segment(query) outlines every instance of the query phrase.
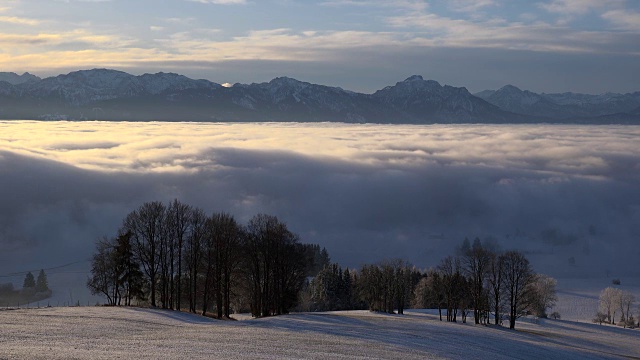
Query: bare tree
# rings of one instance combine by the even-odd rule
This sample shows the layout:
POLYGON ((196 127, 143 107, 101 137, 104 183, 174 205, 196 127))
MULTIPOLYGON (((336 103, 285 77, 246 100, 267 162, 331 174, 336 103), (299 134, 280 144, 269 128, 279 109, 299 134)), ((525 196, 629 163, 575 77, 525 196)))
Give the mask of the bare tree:
POLYGON ((200 271, 203 255, 203 243, 207 235, 207 216, 204 211, 198 208, 195 208, 190 211, 189 222, 189 231, 186 240, 184 259, 188 272, 188 287, 189 311, 196 313, 199 284, 200 271))
POLYGON ((189 235, 191 217, 193 210, 191 206, 182 203, 175 199, 170 205, 167 211, 167 220, 169 227, 169 235, 173 240, 173 246, 171 252, 171 271, 172 277, 171 288, 172 300, 175 293, 175 308, 181 310, 182 286, 182 274, 183 250, 186 240, 189 235), (175 272, 173 266, 177 260, 177 272, 175 272))
POLYGON ((632 317, 631 308, 635 301, 635 296, 631 292, 624 290, 625 291, 620 291, 618 299, 618 307, 621 313, 621 319, 620 323, 626 326, 627 321, 632 317))
POLYGON ((532 281, 530 291, 530 311, 537 316, 545 318, 548 316, 546 311, 554 306, 557 300, 556 289, 557 282, 554 278, 541 274, 535 274, 532 281))
POLYGON ((488 295, 489 299, 488 303, 490 308, 489 312, 493 311, 494 315, 494 321, 495 325, 499 325, 504 301, 503 290, 504 259, 496 254, 492 253, 489 265, 487 283, 488 281, 489 289, 488 295))
POLYGON ((101 294, 105 296, 109 305, 116 305, 119 300, 119 289, 118 278, 116 273, 115 250, 114 241, 105 237, 97 242, 96 247, 97 249, 91 260, 91 275, 87 281, 87 286, 92 294, 101 294))
POLYGON ((461 273, 460 261, 458 257, 448 256, 442 260, 437 269, 440 274, 440 277, 446 305, 447 311, 447 321, 456 323, 458 314, 464 294, 468 289, 465 289, 466 282, 461 273))
POLYGON ((298 237, 289 231, 285 224, 279 221, 276 217, 263 214, 258 214, 249 221, 244 239, 246 278, 250 285, 251 291, 251 309, 254 316, 261 316, 278 315, 286 312, 296 303, 298 292, 302 287, 306 274, 307 264, 314 260, 307 258, 307 252, 299 242, 298 237))
POLYGON ((470 288, 471 302, 474 312, 475 323, 479 325, 482 311, 485 308, 484 303, 486 302, 485 289, 484 290, 485 280, 489 274, 492 258, 492 253, 483 247, 479 239, 480 238, 476 238, 473 243, 472 247, 465 250, 462 259, 464 271, 467 277, 470 281, 470 288))
POLYGON ((524 310, 528 307, 528 291, 533 280, 533 271, 528 260, 521 252, 514 251, 510 251, 501 255, 503 263, 503 276, 506 296, 508 300, 509 308, 509 325, 510 329, 515 329, 516 320, 524 314, 524 310))
POLYGON ((601 291, 599 299, 599 309, 602 314, 606 315, 606 320, 608 323, 615 324, 615 311, 617 310, 621 293, 621 290, 616 288, 611 287, 607 287, 601 291))
POLYGON ((242 233, 240 227, 232 216, 224 213, 214 214, 207 221, 207 232, 204 250, 206 254, 205 259, 206 266, 205 271, 205 285, 203 301, 203 313, 207 310, 209 293, 212 292, 215 298, 217 314, 218 318, 229 317, 230 313, 230 303, 231 289, 239 262, 239 249, 242 233))
POLYGON ((134 252, 143 269, 146 276, 150 291, 150 295, 151 306, 156 306, 156 288, 162 255, 161 250, 165 234, 164 223, 166 207, 161 202, 149 202, 144 204, 139 208, 128 214, 124 221, 121 233, 125 233, 130 232, 133 240, 134 248, 134 252))

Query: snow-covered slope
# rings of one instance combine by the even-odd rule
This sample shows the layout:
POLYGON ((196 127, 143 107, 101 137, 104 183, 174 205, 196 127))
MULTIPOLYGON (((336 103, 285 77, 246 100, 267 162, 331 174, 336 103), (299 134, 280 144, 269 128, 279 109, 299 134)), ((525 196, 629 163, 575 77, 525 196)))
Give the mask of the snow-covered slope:
POLYGON ((499 327, 440 322, 435 315, 414 310, 404 315, 389 315, 358 311, 327 313, 308 313, 242 321, 217 321, 189 314, 160 310, 95 307, 67 308, 0 311, 0 358, 65 359, 163 358, 270 359, 463 359, 610 359, 640 356, 640 331, 588 324, 550 320, 533 323, 522 322, 515 331, 499 327))

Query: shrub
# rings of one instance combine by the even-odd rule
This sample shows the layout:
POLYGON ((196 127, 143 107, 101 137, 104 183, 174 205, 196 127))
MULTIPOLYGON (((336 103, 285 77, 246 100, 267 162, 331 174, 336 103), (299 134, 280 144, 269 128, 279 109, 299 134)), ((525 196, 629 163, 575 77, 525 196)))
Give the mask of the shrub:
POLYGON ((593 320, 594 323, 599 323, 600 325, 607 320, 607 315, 601 312, 597 312, 597 313, 594 319, 593 320))

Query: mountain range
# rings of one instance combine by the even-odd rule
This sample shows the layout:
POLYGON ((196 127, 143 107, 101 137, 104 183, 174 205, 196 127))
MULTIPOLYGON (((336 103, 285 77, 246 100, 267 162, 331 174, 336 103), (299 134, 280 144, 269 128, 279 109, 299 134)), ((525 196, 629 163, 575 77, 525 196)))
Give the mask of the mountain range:
POLYGON ((0 73, 0 119, 174 121, 233 121, 237 122, 270 121, 427 124, 438 123, 549 123, 640 124, 640 93, 591 95, 573 93, 539 94, 508 85, 498 90, 486 90, 472 95, 465 87, 452 87, 415 75, 370 94, 357 93, 340 88, 308 83, 281 76, 265 83, 237 84, 228 87, 206 80, 196 80, 173 73, 159 73, 136 76, 120 71, 104 69, 78 71, 42 79, 31 74, 0 73))

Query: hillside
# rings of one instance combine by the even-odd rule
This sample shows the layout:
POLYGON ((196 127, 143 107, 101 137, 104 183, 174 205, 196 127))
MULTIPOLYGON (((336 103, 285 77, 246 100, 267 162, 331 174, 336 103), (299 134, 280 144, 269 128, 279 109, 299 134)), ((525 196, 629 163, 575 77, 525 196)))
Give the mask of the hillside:
POLYGON ((640 338, 640 331, 592 324, 550 320, 519 324, 517 331, 467 324, 439 322, 436 316, 422 311, 412 311, 403 316, 372 313, 365 311, 322 313, 307 313, 241 321, 217 321, 190 314, 148 309, 96 307, 70 307, 0 311, 0 358, 58 359, 77 358, 107 359, 120 358, 212 358, 232 359, 249 358, 271 359, 280 358, 298 359, 359 358, 410 359, 442 358, 531 359, 596 359, 634 358, 640 356, 637 345, 640 338))

